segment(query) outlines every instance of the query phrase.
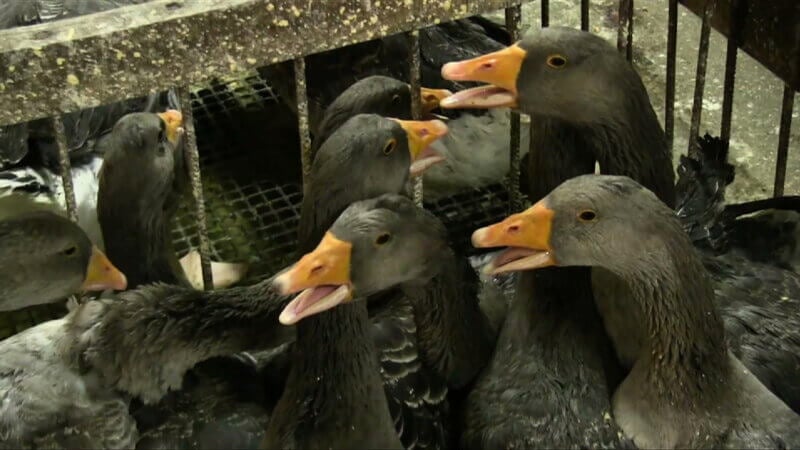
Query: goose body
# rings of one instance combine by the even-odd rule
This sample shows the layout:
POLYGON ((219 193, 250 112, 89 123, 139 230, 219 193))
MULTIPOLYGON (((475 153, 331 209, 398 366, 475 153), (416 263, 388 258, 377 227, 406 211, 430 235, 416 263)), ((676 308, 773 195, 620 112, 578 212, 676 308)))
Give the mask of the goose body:
POLYGON ((614 419, 639 448, 792 448, 800 443, 800 417, 768 389, 728 351, 723 318, 716 309, 712 284, 702 262, 673 212, 651 192, 627 177, 584 175, 567 181, 532 207, 497 224, 475 231, 472 242, 480 246, 513 245, 495 260, 492 271, 528 270, 551 266, 595 265, 617 275, 631 294, 599 307, 610 336, 620 336, 626 331, 629 337, 627 345, 633 366, 613 395, 614 419), (611 321, 604 316, 609 313, 616 315, 611 321))
MULTIPOLYGON (((303 404, 325 405, 326 414, 340 415, 351 407, 346 400, 351 396, 359 396, 372 407, 371 431, 366 437, 358 420, 326 418, 325 413, 311 414, 316 420, 351 425, 351 430, 338 428, 334 448, 360 438, 362 447, 399 437, 404 448, 447 447, 448 435, 430 436, 431 426, 447 418, 445 396, 448 386, 462 386, 471 380, 458 378, 475 370, 456 354, 446 354, 447 346, 434 346, 426 334, 436 330, 446 335, 452 332, 452 324, 458 316, 465 323, 475 323, 474 317, 463 315, 456 301, 477 305, 477 278, 464 277, 450 268, 460 259, 449 247, 446 230, 433 215, 417 207, 405 196, 388 194, 375 198, 353 203, 341 214, 314 251, 307 254, 293 267, 276 278, 275 283, 283 293, 301 293, 282 313, 282 320, 294 320, 294 305, 305 305, 313 299, 320 303, 341 302, 333 310, 363 305, 367 301, 385 301, 371 294, 399 286, 401 296, 389 300, 388 307, 373 317, 370 326, 377 330, 388 330, 387 325, 406 325, 406 336, 396 342, 405 344, 387 351, 385 339, 375 339, 379 352, 385 390, 384 399, 388 398, 389 412, 379 398, 368 397, 364 384, 340 378, 335 405, 329 405, 317 393, 312 401, 303 404), (447 384, 441 382, 438 391, 405 391, 415 379, 430 378, 437 373, 448 375, 447 384), (439 314, 449 317, 451 330, 445 324, 429 325, 436 309, 444 309, 439 314), (406 373, 401 373, 402 354, 413 358, 414 365, 405 366, 406 373), (424 354, 433 349, 445 350, 445 355, 424 354), (341 296, 341 291, 348 291, 353 300, 341 296), (403 321, 415 317, 418 324, 403 321), (439 415, 424 416, 424 412, 435 413, 439 415), (429 404, 426 409, 419 401, 429 404), (409 434, 415 439, 409 442, 409 434)), ((371 366, 375 357, 365 352, 358 356, 363 360, 354 367, 371 366)), ((347 324, 338 314, 335 321, 337 331, 347 324)), ((343 367, 351 367, 343 362, 356 358, 336 354, 343 367)), ((444 423, 438 423, 439 433, 450 433, 444 423)), ((362 332, 359 339, 371 341, 369 333, 362 332)), ((464 326, 463 331, 482 332, 477 321, 476 331, 464 326)), ((327 369, 336 377, 338 365, 327 369)), ((362 309, 362 323, 369 323, 362 309)), ((318 361, 325 357, 319 356, 307 360, 318 361)), ((320 379, 323 384, 332 382, 320 379)))
POLYGON ((171 110, 165 113, 134 113, 124 116, 114 127, 107 140, 108 148, 100 174, 98 205, 98 218, 106 242, 106 250, 126 274, 132 287, 155 282, 189 285, 172 250, 171 231, 172 221, 185 180, 182 149, 179 145, 182 131, 182 115, 177 111, 171 110))
POLYGON ((54 446, 60 448, 133 448, 140 437, 137 424, 129 410, 130 399, 136 398, 146 403, 155 403, 172 390, 180 389, 186 372, 201 361, 247 349, 276 344, 282 331, 276 324, 273 333, 268 325, 275 318, 283 299, 273 294, 266 283, 260 285, 213 292, 199 292, 189 288, 164 285, 153 285, 80 304, 63 318, 40 324, 0 342, 0 350, 3 354, 0 389, 5 400, 0 408, 0 425, 3 447, 54 446))

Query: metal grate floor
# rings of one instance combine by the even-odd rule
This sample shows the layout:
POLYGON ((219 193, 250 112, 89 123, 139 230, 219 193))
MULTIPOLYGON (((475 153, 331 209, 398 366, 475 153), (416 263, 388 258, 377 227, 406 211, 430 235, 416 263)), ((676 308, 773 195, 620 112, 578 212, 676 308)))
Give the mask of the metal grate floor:
MULTIPOLYGON (((256 281, 291 263, 295 257, 296 229, 302 196, 299 148, 295 118, 258 75, 243 79, 215 83, 192 93, 192 105, 195 118, 213 260, 232 262, 247 262, 250 266, 248 281, 256 281)), ((503 217, 507 211, 508 194, 501 184, 466 192, 426 204, 449 228, 454 246, 468 254, 477 253, 470 245, 470 234, 478 227, 491 223, 503 217)), ((177 223, 173 232, 175 250, 181 255, 198 246, 192 202, 186 200, 179 210, 177 223)))

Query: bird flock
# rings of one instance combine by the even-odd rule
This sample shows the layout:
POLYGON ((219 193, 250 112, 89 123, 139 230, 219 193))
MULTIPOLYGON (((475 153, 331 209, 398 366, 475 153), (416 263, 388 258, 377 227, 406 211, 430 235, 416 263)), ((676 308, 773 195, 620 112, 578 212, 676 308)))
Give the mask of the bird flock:
MULTIPOLYGON (((531 30, 518 43, 494 41, 486 20, 472 18, 422 30, 424 119, 411 120, 411 86, 402 80, 394 59, 399 44, 391 37, 309 58, 309 94, 315 105, 311 170, 300 208, 295 262, 253 284, 242 284, 239 271, 211 290, 198 289, 193 269, 172 250, 170 235, 186 184, 182 108, 172 91, 79 113, 70 127, 75 161, 89 161, 82 183, 78 224, 68 220, 46 177, 48 164, 30 156, 47 153, 47 137, 9 126, 0 137, 0 248, 0 312, 66 301, 68 313, 0 340, 0 448, 222 449, 403 448, 503 449, 544 448, 800 448, 800 289, 791 199, 726 206, 724 191, 735 175, 724 143, 711 135, 699 138, 697 156, 682 156, 676 173, 664 134, 637 70, 610 44, 592 33, 556 27, 531 30), (453 245, 445 223, 409 198, 411 181, 420 175, 435 197, 501 180, 508 170, 510 110, 531 116, 523 137, 522 191, 530 201, 523 210, 474 231, 471 241, 485 256, 471 259, 453 245)), ((281 92, 291 92, 280 65, 264 70, 281 92)))

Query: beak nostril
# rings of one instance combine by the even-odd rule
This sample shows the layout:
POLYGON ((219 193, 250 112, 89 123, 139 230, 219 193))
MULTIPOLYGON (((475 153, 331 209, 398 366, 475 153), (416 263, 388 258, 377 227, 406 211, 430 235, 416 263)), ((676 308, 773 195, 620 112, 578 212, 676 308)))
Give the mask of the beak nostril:
POLYGON ((507 230, 508 233, 513 234, 518 233, 520 229, 519 225, 511 225, 513 226, 509 226, 507 230))
POLYGON ((322 272, 323 266, 322 264, 317 264, 319 265, 315 265, 311 270, 310 274, 311 276, 315 276, 318 275, 321 270, 322 272))
POLYGON ((481 64, 481 68, 484 69, 490 69, 494 66, 493 61, 488 61, 490 62, 485 62, 481 64))

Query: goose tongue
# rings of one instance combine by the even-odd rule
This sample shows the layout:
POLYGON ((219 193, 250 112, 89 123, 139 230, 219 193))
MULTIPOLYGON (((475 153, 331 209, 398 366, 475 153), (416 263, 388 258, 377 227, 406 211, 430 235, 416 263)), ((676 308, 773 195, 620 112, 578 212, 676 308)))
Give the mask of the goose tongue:
POLYGON ((445 109, 464 108, 482 108, 507 107, 512 107, 516 106, 516 98, 513 93, 503 88, 492 85, 486 85, 460 91, 442 100, 440 106, 445 109))
POLYGON ((518 247, 510 247, 499 254, 492 262, 485 266, 484 273, 494 275, 506 272, 525 270, 551 265, 552 258, 549 252, 518 247))
POLYGON ((410 176, 417 176, 421 174, 430 167, 443 161, 446 159, 439 154, 429 146, 424 149, 412 163, 410 167, 410 176))
POLYGON ((280 322, 285 325, 291 325, 306 317, 319 313, 332 308, 342 303, 350 298, 349 288, 344 285, 323 285, 304 290, 291 301, 283 310, 279 318, 280 322))

